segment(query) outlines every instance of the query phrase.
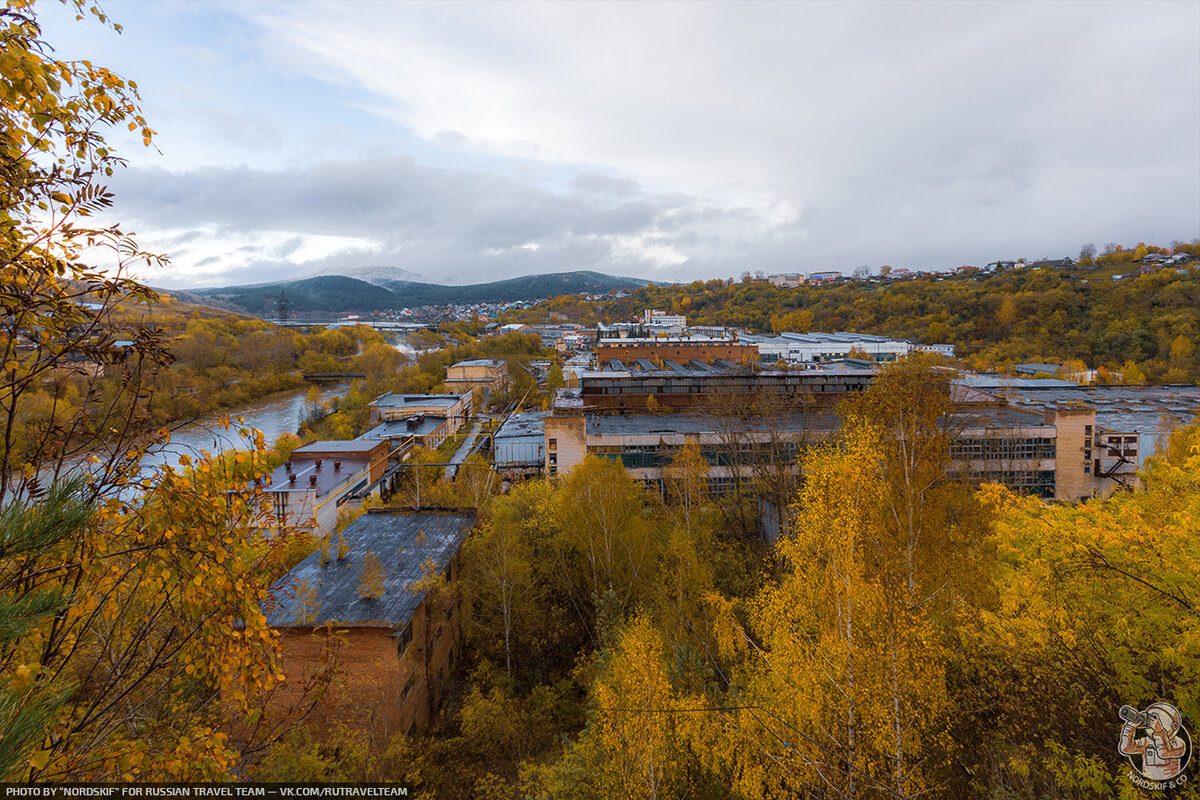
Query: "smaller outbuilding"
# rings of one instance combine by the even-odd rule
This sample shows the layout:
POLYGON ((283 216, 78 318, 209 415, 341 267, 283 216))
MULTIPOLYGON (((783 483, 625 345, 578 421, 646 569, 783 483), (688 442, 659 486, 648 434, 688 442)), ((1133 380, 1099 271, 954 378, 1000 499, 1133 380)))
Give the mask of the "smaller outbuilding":
POLYGON ((506 478, 516 478, 542 471, 544 463, 544 420, 552 413, 548 411, 512 413, 493 437, 493 461, 497 473, 506 478))

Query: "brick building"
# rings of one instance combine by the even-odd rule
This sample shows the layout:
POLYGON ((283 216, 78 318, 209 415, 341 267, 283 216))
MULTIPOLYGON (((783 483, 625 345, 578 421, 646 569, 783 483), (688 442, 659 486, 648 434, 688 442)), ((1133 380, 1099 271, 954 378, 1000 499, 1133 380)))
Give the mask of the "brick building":
POLYGON ((711 363, 721 360, 739 364, 759 360, 758 345, 740 342, 736 339, 705 338, 607 338, 600 340, 595 349, 595 356, 598 364, 605 364, 614 359, 625 363, 642 359, 657 364, 670 360, 683 364, 693 360, 703 363, 711 363))
POLYGON ((272 587, 267 609, 268 623, 281 631, 281 666, 287 678, 273 696, 267 714, 277 716, 304 705, 304 691, 329 663, 337 665, 329 685, 307 718, 318 737, 340 724, 368 732, 371 741, 381 746, 395 732, 415 733, 424 729, 441 700, 444 681, 458 657, 461 644, 461 602, 457 587, 460 568, 460 549, 476 519, 473 512, 449 511, 402 512, 388 508, 372 508, 343 531, 346 551, 340 559, 338 544, 309 556, 272 587), (364 563, 372 552, 383 567, 382 596, 364 599, 361 592, 364 563))

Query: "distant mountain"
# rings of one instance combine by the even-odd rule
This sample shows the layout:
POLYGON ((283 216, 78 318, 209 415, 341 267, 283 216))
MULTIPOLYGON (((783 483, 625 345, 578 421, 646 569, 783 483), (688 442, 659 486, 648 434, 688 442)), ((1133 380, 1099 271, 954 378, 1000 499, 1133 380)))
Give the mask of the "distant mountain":
POLYGON ((596 294, 648 285, 651 281, 605 275, 590 270, 525 276, 496 282, 459 286, 449 286, 376 277, 377 282, 341 275, 325 275, 277 283, 192 290, 192 295, 261 316, 271 316, 282 290, 292 311, 321 311, 333 313, 378 311, 434 305, 512 302, 583 293, 596 294))
POLYGON ((352 278, 388 288, 393 284, 400 283, 425 282, 424 276, 393 266, 369 266, 357 268, 343 268, 335 267, 327 268, 306 277, 340 276, 352 278))

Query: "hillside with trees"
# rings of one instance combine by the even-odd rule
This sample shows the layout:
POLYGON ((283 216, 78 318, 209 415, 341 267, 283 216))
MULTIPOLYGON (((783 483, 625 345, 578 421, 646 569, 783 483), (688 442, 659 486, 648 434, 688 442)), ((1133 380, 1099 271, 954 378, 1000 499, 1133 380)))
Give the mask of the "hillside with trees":
POLYGON ((647 284, 642 280, 611 276, 589 271, 574 271, 525 276, 487 283, 454 286, 402 281, 389 281, 381 285, 346 276, 329 275, 268 284, 191 290, 196 296, 221 302, 255 315, 271 317, 275 314, 277 300, 283 292, 292 311, 357 312, 365 312, 418 307, 429 305, 496 303, 536 300, 560 295, 605 293, 615 290, 626 290, 647 284))
MULTIPOLYGON (((997 274, 946 275, 874 282, 845 281, 836 284, 778 288, 762 280, 717 280, 640 288, 624 298, 588 303, 577 297, 559 297, 534 310, 512 315, 512 319, 531 320, 552 311, 582 322, 615 322, 638 318, 646 307, 686 315, 690 325, 742 326, 754 332, 852 331, 911 339, 923 343, 952 343, 968 367, 997 370, 1021 362, 1060 363, 1074 361, 1088 367, 1122 374, 1126 382, 1195 382, 1200 376, 1200 352, 1195 345, 1200 332, 1200 269, 1194 266, 1164 269, 1141 276, 1133 264, 1132 274, 1115 281, 1111 277, 1114 267, 1095 270, 1014 269, 997 274)), ((1200 250, 1200 246, 1184 245, 1181 251, 1200 250)))

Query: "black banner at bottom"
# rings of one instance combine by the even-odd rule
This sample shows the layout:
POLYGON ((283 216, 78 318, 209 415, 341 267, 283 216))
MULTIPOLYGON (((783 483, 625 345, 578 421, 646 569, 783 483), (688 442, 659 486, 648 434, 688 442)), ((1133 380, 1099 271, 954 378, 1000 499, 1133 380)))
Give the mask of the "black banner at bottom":
POLYGON ((265 800, 385 800, 414 797, 412 785, 393 783, 122 783, 63 784, 44 783, 40 784, 0 784, 0 800, 125 800, 129 798, 140 800, 209 800, 213 798, 261 798, 265 800))

